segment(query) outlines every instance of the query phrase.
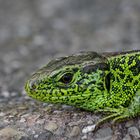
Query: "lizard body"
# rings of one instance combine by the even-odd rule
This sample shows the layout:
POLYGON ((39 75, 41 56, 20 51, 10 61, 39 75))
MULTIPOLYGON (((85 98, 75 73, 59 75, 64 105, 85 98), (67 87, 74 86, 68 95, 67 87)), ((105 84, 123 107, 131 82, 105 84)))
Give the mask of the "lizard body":
POLYGON ((71 105, 76 107, 95 112, 106 112, 110 115, 101 120, 97 123, 98 125, 103 122, 107 120, 112 118, 114 122, 136 116, 140 115, 140 51, 129 51, 131 52, 113 53, 103 53, 89 52, 85 52, 70 56, 60 58, 53 60, 44 67, 40 69, 27 80, 25 87, 26 92, 33 98, 45 102, 65 104, 71 105))

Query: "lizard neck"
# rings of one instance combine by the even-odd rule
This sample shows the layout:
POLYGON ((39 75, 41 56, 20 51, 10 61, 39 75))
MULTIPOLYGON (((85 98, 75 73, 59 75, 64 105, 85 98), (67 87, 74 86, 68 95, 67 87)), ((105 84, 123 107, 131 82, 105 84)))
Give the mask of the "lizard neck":
POLYGON ((128 106, 130 103, 137 90, 140 88, 140 51, 136 51, 138 52, 132 52, 124 54, 125 53, 114 56, 108 58, 108 59, 110 66, 110 99, 108 103, 107 101, 107 106, 111 106, 118 107, 121 105, 124 106, 128 106))

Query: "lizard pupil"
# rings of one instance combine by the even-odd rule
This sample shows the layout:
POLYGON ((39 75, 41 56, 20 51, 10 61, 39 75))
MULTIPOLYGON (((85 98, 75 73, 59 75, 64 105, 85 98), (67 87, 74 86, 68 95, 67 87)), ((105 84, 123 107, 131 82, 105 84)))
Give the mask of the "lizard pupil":
POLYGON ((73 74, 71 73, 67 73, 65 74, 64 74, 60 80, 61 82, 67 84, 71 82, 73 77, 73 74))

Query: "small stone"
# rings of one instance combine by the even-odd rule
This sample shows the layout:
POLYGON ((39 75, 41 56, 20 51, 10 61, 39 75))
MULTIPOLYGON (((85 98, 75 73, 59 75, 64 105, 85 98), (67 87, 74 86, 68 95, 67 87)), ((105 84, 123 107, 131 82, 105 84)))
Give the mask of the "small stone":
POLYGON ((92 125, 93 123, 92 119, 91 121, 90 119, 87 123, 88 125, 92 125))
POLYGON ((3 91, 1 94, 6 98, 8 98, 10 95, 11 94, 7 91, 3 91))
POLYGON ((48 113, 51 113, 52 111, 52 107, 50 106, 48 106, 43 109, 43 110, 48 113))
POLYGON ((98 138, 95 140, 112 140, 112 136, 109 136, 105 137, 98 138))
POLYGON ((95 124, 93 125, 87 126, 83 128, 82 133, 87 133, 95 130, 96 125, 95 124))
POLYGON ((38 138, 40 136, 37 134, 33 136, 35 137, 33 138, 38 138))
POLYGON ((14 118, 14 116, 13 115, 9 115, 8 118, 14 118))
POLYGON ((2 121, 5 123, 9 123, 9 120, 6 119, 2 121))
POLYGON ((137 139, 140 138, 140 134, 138 129, 135 127, 131 127, 129 128, 128 129, 128 134, 132 136, 137 139))
POLYGON ((129 134, 125 134, 127 135, 122 139, 125 140, 132 140, 132 139, 129 134))
POLYGON ((27 122, 28 126, 32 126, 36 123, 37 119, 41 116, 39 115, 32 115, 27 118, 27 122))
POLYGON ((56 130, 58 127, 56 123, 54 122, 50 122, 43 128, 50 131, 51 131, 51 132, 56 130))
POLYGON ((46 119, 40 119, 35 123, 40 124, 44 124, 45 120, 46 119))
POLYGON ((29 137, 23 136, 19 139, 22 140, 31 140, 29 137))
POLYGON ((87 140, 88 139, 87 135, 85 135, 81 137, 81 140, 87 140))
POLYGON ((131 127, 134 123, 134 122, 135 121, 131 120, 127 122, 126 121, 125 127, 127 128, 131 127))
POLYGON ((5 114, 6 113, 0 112, 0 117, 3 117, 5 114))
POLYGON ((25 122, 26 122, 25 118, 21 118, 19 122, 22 122, 20 123, 25 122))
POLYGON ((12 128, 8 127, 7 128, 1 129, 0 132, 0 139, 3 140, 10 140, 14 139, 15 140, 19 140, 24 137, 28 137, 27 136, 24 132, 18 131, 12 128))
POLYGON ((62 108, 68 110, 66 109, 70 110, 74 107, 67 105, 62 105, 62 108))
POLYGON ((140 130, 140 120, 138 120, 138 127, 140 130))
POLYGON ((45 132, 40 133, 37 139, 38 140, 54 140, 54 135, 49 131, 45 132))
POLYGON ((70 137, 74 137, 80 134, 80 128, 78 126, 74 126, 71 132, 70 133, 70 137))
POLYGON ((95 136, 97 139, 98 140, 110 140, 111 139, 113 135, 111 134, 113 133, 111 128, 110 127, 106 127, 106 128, 99 129, 96 134, 95 136))
POLYGON ((66 131, 66 126, 64 125, 60 125, 60 128, 59 126, 56 132, 55 130, 55 134, 58 135, 62 135, 67 134, 65 135, 69 136, 70 131, 66 131))
POLYGON ((79 120, 77 121, 73 121, 68 123, 69 126, 71 127, 79 125, 83 123, 85 123, 85 121, 83 120, 79 120))

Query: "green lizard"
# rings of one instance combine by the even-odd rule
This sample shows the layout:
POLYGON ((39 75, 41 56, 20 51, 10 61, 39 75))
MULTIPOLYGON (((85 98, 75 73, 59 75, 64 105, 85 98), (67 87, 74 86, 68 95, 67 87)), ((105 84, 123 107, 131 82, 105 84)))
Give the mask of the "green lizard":
POLYGON ((109 114, 109 115, 99 121, 96 126, 98 126, 105 121, 112 119, 113 123, 117 121, 125 120, 132 117, 140 115, 140 55, 140 51, 129 51, 131 52, 111 53, 103 53, 89 52, 85 52, 70 56, 62 57, 52 61, 32 75, 30 79, 26 82, 25 89, 28 95, 33 98, 44 102, 65 104, 70 105, 87 110, 95 112, 103 112, 109 114))

